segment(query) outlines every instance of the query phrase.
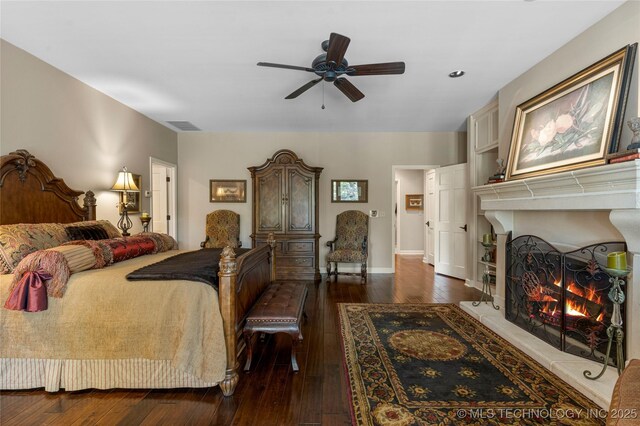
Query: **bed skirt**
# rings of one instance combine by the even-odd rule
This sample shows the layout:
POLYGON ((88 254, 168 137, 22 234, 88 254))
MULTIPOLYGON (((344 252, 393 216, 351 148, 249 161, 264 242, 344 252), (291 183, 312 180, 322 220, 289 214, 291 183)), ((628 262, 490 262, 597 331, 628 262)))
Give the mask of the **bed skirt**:
POLYGON ((70 360, 3 358, 0 362, 0 389, 6 390, 44 388, 49 392, 56 392, 60 390, 73 391, 93 388, 98 389, 124 388, 135 389, 184 388, 214 387, 218 383, 207 383, 192 375, 174 368, 169 360, 129 359, 107 360, 70 360))

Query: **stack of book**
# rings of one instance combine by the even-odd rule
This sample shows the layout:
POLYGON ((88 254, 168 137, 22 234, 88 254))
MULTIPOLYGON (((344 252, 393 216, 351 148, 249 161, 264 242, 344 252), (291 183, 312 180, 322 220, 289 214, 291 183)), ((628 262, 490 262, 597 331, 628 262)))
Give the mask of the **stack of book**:
POLYGON ((629 161, 637 159, 640 159, 640 148, 635 148, 637 149, 628 150, 616 153, 610 154, 607 157, 609 163, 617 163, 629 161))
POLYGON ((496 173, 488 178, 487 183, 487 184, 503 182, 505 179, 505 174, 503 173, 496 173))

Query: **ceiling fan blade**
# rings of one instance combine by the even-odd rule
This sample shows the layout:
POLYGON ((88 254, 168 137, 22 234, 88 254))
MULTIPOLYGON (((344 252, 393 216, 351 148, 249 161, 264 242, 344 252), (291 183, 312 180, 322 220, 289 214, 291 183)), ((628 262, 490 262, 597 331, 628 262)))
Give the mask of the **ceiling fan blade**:
POLYGON ((389 63, 384 63, 372 64, 349 66, 349 69, 353 69, 353 72, 348 71, 347 74, 351 76, 380 75, 403 74, 405 70, 405 62, 391 62, 389 63))
POLYGON ((335 33, 331 33, 326 57, 326 61, 328 64, 335 63, 336 66, 341 64, 350 41, 348 37, 335 33))
POLYGON ((314 80, 311 81, 302 86, 284 98, 286 99, 293 99, 295 98, 317 84, 318 82, 322 81, 322 76, 321 78, 314 80))
POLYGON ((350 82, 345 78, 339 78, 334 81, 334 85, 353 102, 357 102, 366 96, 361 92, 350 82))
POLYGON ((314 69, 306 67, 295 66, 289 65, 280 64, 264 62, 258 62, 257 64, 258 66, 269 67, 288 69, 305 71, 310 72, 314 72, 314 69))

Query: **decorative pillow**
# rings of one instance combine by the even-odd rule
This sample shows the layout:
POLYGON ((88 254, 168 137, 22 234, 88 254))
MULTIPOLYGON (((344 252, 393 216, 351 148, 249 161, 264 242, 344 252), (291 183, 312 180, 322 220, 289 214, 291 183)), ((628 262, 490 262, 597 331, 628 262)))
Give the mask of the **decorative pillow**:
POLYGON ((101 240, 110 238, 107 232, 102 225, 92 225, 88 226, 67 226, 66 230, 69 240, 73 241, 76 240, 101 240))
POLYGON ((41 224, 22 224, 0 225, 0 272, 4 274, 13 272, 18 263, 27 255, 36 251, 58 246, 68 240, 68 238, 63 225, 55 223, 45 223, 41 224))
POLYGON ((148 237, 136 236, 120 239, 114 239, 103 241, 106 244, 111 248, 113 255, 113 263, 114 263, 130 259, 147 254, 152 254, 156 252, 156 246, 154 240, 148 237))
POLYGON ((91 249, 83 245, 63 245, 46 250, 59 252, 63 255, 67 262, 71 273, 79 272, 93 268, 96 262, 96 259, 91 249))
POLYGON ((168 234, 151 232, 141 232, 143 233, 136 234, 136 236, 145 237, 151 238, 155 242, 156 246, 156 252, 163 252, 179 248, 175 239, 168 234))
POLYGON ((84 221, 71 223, 62 225, 66 228, 71 227, 83 227, 101 225, 106 232, 109 238, 118 238, 122 236, 119 231, 112 223, 107 220, 96 220, 94 221, 84 221))

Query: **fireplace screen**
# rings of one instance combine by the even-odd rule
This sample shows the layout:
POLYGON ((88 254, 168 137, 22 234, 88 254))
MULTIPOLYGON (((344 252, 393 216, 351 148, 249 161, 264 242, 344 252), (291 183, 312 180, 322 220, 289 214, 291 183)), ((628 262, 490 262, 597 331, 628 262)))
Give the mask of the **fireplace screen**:
MULTIPOLYGON (((608 253, 627 250, 625 242, 599 243, 568 252, 561 252, 545 241, 535 236, 527 235, 518 237, 507 242, 506 299, 506 318, 562 351, 602 362, 605 357, 608 339, 606 330, 610 323, 613 306, 608 294, 612 286, 609 276, 600 265, 606 266, 608 253)), ((612 366, 617 354, 613 346, 609 362, 612 366)), ((624 319, 624 303, 620 308, 624 319)))

